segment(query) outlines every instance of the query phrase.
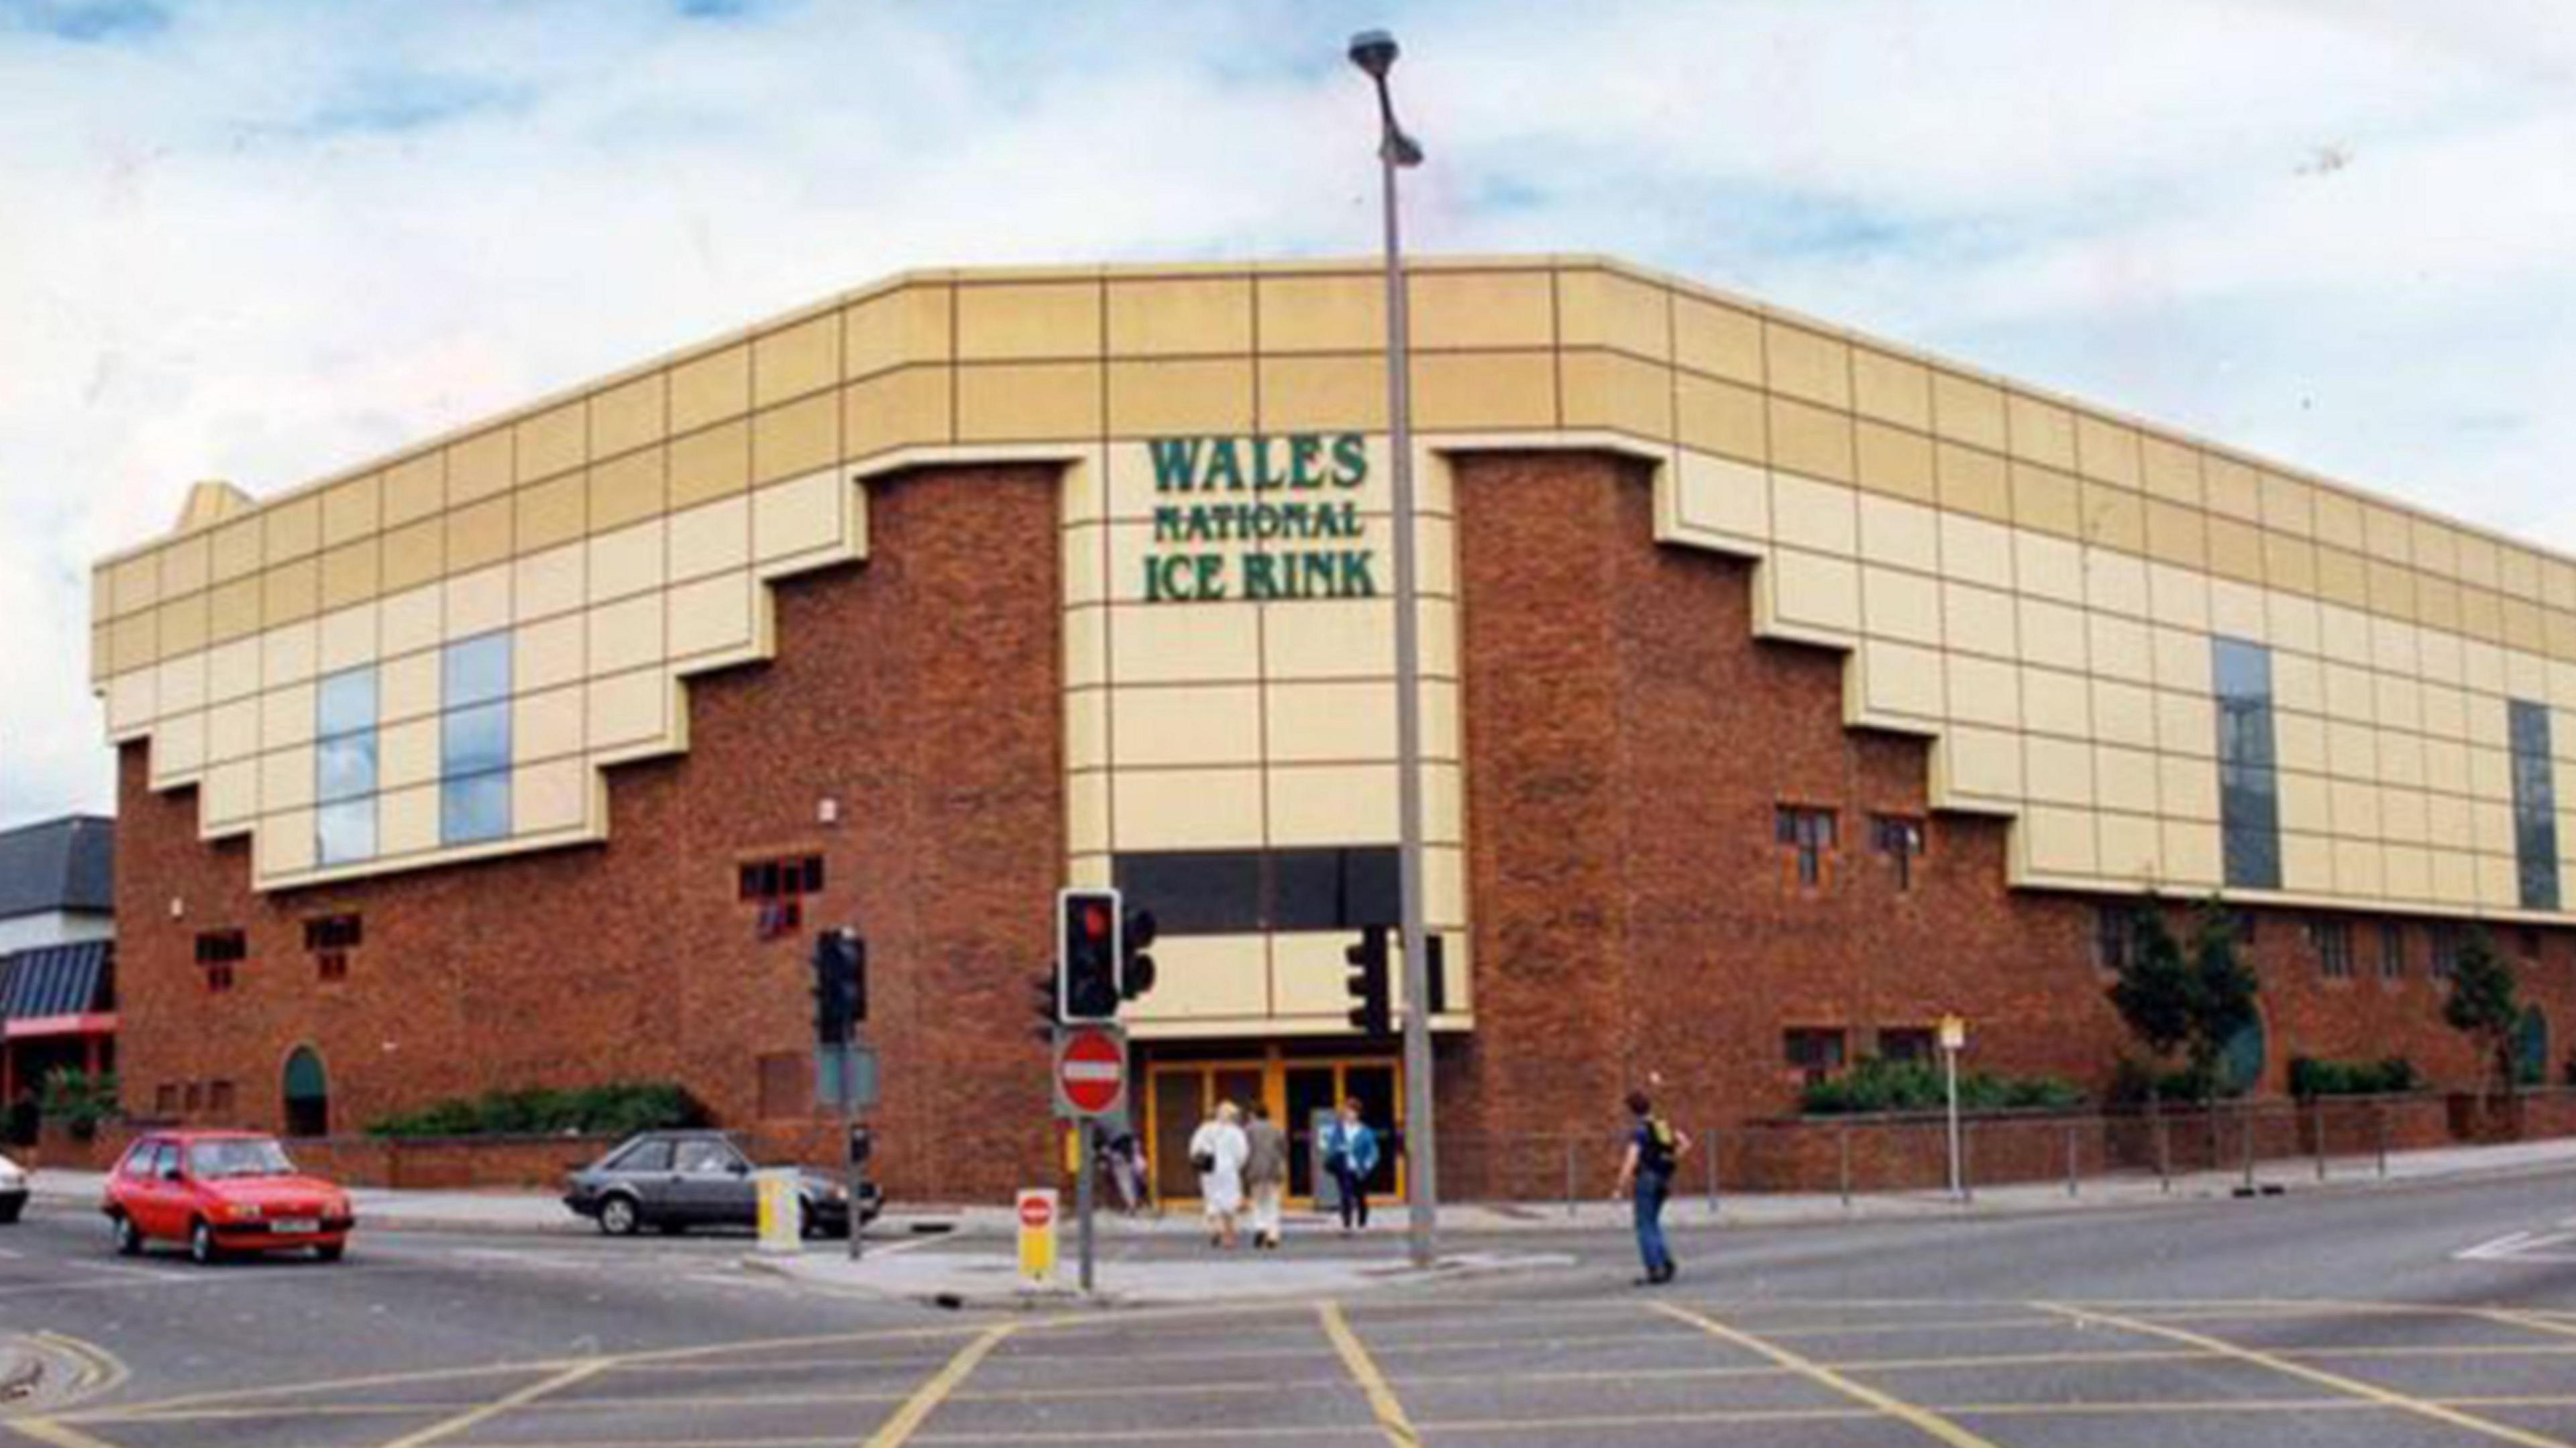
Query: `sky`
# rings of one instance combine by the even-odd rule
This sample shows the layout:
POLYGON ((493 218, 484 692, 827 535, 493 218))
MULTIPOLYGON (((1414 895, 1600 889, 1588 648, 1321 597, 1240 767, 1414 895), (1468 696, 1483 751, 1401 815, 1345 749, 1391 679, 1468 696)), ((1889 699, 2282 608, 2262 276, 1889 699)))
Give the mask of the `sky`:
POLYGON ((525 0, 402 5, 316 0, 0 0, 0 825, 113 804, 113 762, 86 679, 89 562, 168 529, 192 480, 220 476, 261 496, 891 271, 940 265, 1368 254, 1377 243, 1373 104, 1342 48, 1356 28, 1399 34, 1398 105, 1431 157, 1408 181, 1407 240, 1426 252, 1603 252, 1742 292, 2576 552, 2576 166, 2576 7, 2563 0, 1943 0, 1712 0, 1708 3, 841 3, 837 0, 525 0))

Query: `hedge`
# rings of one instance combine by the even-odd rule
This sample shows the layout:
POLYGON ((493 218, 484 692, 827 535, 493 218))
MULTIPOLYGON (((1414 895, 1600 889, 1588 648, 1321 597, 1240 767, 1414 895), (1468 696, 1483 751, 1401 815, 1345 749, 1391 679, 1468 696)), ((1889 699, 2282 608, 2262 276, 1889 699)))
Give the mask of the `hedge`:
POLYGON ((495 1135, 627 1135, 641 1130, 696 1127, 707 1123, 705 1108, 681 1086, 668 1082, 627 1082, 571 1089, 537 1088, 492 1091, 475 1098, 450 1098, 415 1111, 381 1118, 365 1126, 369 1136, 408 1138, 495 1135))
MULTIPOLYGON (((1930 1064, 1865 1057, 1843 1074, 1810 1082, 1803 1091, 1802 1110, 1811 1115, 1873 1114, 1943 1109, 1948 1099, 1942 1070, 1930 1064)), ((1961 1074, 1958 1081, 1959 1104, 1963 1110, 2066 1109, 2084 1105, 2086 1095, 2072 1083, 2053 1077, 2010 1077, 1980 1071, 1961 1074)))

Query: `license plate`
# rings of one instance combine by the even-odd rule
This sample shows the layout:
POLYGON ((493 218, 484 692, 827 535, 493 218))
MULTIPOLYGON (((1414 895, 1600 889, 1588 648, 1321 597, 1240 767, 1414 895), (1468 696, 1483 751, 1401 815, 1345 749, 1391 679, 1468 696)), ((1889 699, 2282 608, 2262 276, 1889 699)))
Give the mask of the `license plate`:
POLYGON ((274 1218, 271 1223, 271 1230, 276 1233, 287 1234, 304 1234, 319 1231, 319 1219, 306 1217, 307 1218, 274 1218))

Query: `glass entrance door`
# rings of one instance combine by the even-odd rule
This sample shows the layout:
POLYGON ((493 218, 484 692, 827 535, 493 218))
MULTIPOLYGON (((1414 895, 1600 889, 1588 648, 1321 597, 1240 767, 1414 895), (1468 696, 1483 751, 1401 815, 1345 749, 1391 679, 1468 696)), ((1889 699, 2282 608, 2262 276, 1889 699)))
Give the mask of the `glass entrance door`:
POLYGON ((1401 1198, 1403 1181, 1397 1146, 1400 1070, 1391 1060, 1286 1058, 1274 1049, 1264 1060, 1148 1062, 1149 1168, 1155 1199, 1167 1203, 1196 1201, 1199 1184, 1188 1163, 1188 1141, 1219 1101, 1231 1101, 1247 1113, 1254 1102, 1265 1104, 1288 1136, 1290 1148, 1289 1198, 1305 1204, 1313 1199, 1317 1162, 1314 1149, 1316 1120, 1346 1099, 1359 1099, 1363 1118, 1378 1133, 1382 1146, 1379 1163, 1368 1184, 1372 1197, 1393 1200, 1401 1198))

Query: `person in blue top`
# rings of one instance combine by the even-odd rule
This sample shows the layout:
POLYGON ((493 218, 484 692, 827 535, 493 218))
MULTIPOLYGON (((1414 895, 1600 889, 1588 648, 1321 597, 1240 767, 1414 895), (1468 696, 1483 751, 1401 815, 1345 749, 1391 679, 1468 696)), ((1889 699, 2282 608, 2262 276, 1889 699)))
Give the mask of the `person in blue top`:
POLYGON ((1636 1285, 1653 1286, 1671 1282, 1678 1269, 1663 1235, 1660 1220, 1679 1157, 1690 1143, 1668 1120, 1653 1111, 1651 1100, 1643 1091, 1631 1091, 1625 1100, 1634 1122, 1620 1171, 1619 1192, 1632 1198, 1635 1233, 1645 1272, 1636 1285))
POLYGON ((1379 1145, 1375 1134, 1361 1117, 1361 1103, 1354 1097, 1344 1102, 1335 1120, 1324 1131, 1320 1145, 1323 1164, 1337 1184, 1341 1230, 1345 1234, 1368 1225, 1367 1182, 1379 1162, 1379 1145))

